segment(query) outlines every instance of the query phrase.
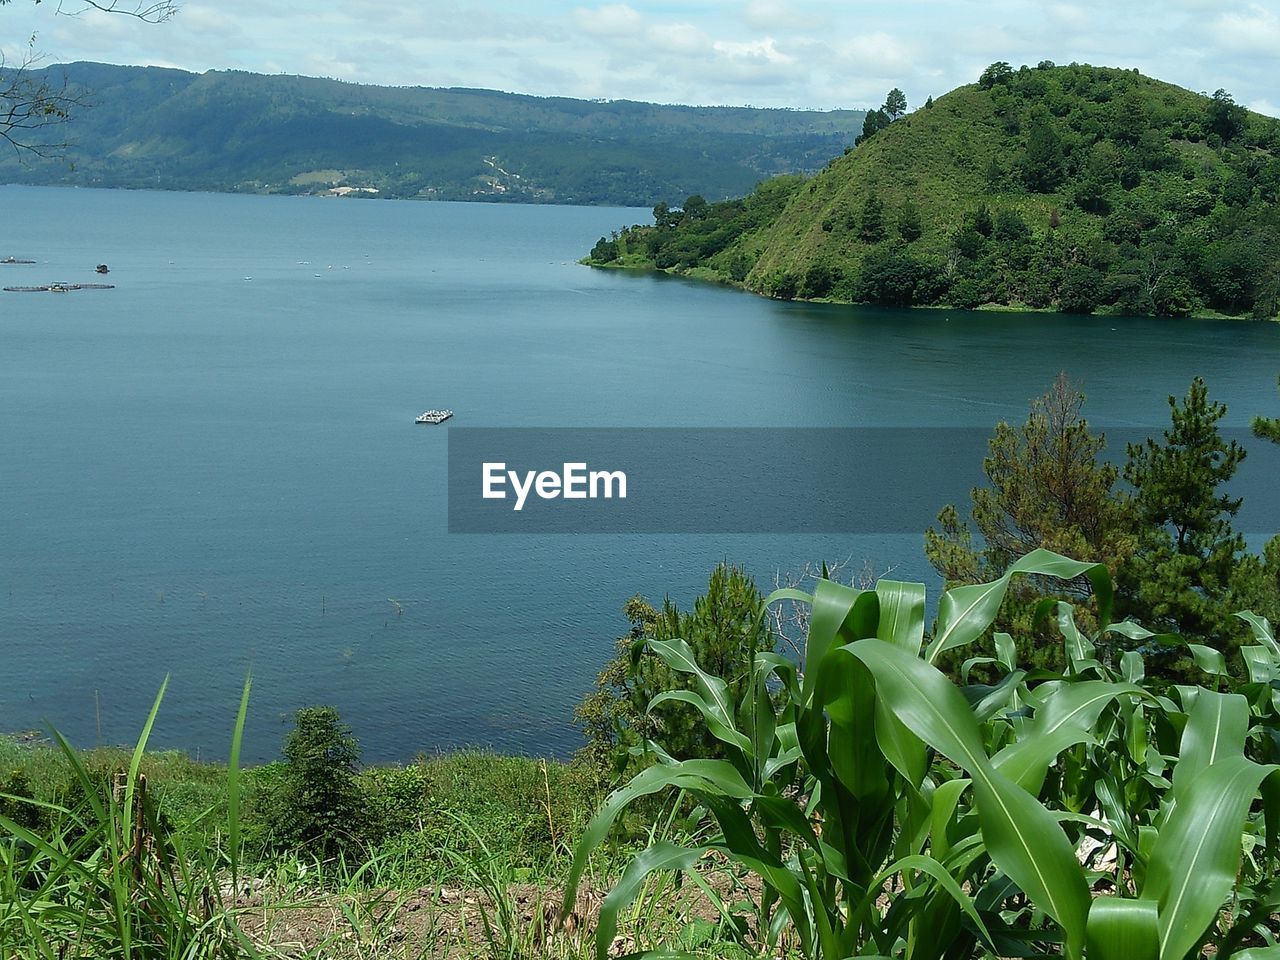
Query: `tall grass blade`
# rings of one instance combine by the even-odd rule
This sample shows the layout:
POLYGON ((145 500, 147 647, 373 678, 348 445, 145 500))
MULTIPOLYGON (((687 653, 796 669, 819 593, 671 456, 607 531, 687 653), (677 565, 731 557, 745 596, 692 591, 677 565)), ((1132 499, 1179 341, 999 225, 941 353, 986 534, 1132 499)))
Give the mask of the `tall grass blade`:
POLYGON ((252 682, 252 676, 247 674, 243 687, 230 747, 227 781, 228 812, 227 816, 229 852, 233 889, 239 893, 239 871, 241 851, 241 773, 240 762, 242 742, 252 682))
POLYGON ((126 845, 131 841, 134 821, 132 814, 139 769, 162 701, 171 677, 167 674, 162 682, 135 747, 131 756, 124 800, 125 822, 123 826, 123 834, 126 845))

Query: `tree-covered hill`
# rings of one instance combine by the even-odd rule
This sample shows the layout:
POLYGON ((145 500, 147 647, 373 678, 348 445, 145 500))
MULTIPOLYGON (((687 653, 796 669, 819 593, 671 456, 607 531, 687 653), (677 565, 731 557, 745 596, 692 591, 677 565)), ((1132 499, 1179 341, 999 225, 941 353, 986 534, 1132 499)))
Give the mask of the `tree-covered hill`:
POLYGON ((994 64, 980 78, 895 121, 890 109, 871 112, 861 142, 809 180, 792 176, 762 185, 746 199, 655 210, 656 222, 598 242, 589 262, 653 267, 726 280, 770 296, 908 305, 944 304, 966 309, 988 304, 1085 312, 1108 308, 1121 313, 1176 315, 1215 312, 1273 318, 1280 307, 1280 121, 1246 111, 1222 91, 1208 97, 1123 69, 1043 63, 1033 68, 994 64))
POLYGON ((853 139, 863 120, 863 112, 672 106, 624 101, 602 102, 517 95, 487 90, 381 87, 310 78, 217 71, 197 74, 171 69, 75 63, 43 71, 57 87, 65 80, 88 101, 69 124, 50 128, 49 137, 73 141, 63 160, 45 160, 14 155, 0 156, 0 182, 276 192, 319 192, 342 186, 374 188, 381 196, 598 204, 647 205, 696 193, 719 199, 748 192, 763 178, 800 171, 813 172, 853 139))

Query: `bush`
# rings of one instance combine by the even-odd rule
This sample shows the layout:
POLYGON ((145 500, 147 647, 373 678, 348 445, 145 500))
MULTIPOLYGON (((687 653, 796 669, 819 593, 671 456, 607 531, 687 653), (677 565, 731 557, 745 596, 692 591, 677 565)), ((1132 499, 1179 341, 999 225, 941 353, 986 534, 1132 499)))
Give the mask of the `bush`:
POLYGON ((611 262, 617 260, 619 255, 618 242, 602 237, 594 246, 590 254, 590 259, 596 262, 603 263, 611 262))
POLYGON ((729 277, 736 282, 743 282, 746 278, 754 265, 752 258, 738 250, 732 255, 728 265, 729 277))
POLYGON ((929 264, 912 256, 904 248, 874 250, 862 262, 857 282, 857 300, 894 306, 909 306, 915 303, 931 302, 941 291, 941 284, 936 270, 929 264))
POLYGON ((1103 276, 1099 271, 1091 267, 1077 265, 1069 268, 1065 271, 1059 295, 1059 308, 1062 313, 1092 314, 1102 301, 1102 292, 1103 276))
POLYGON ((956 308, 972 310, 980 306, 984 301, 982 286, 978 281, 972 278, 961 278, 952 285, 947 298, 949 303, 956 308))
POLYGON ((765 281, 764 292, 772 298, 787 301, 793 300, 798 295, 800 284, 800 279, 794 271, 784 271, 773 274, 765 281))
POLYGON ((803 296, 810 298, 817 298, 826 297, 830 292, 839 278, 838 272, 826 263, 816 263, 809 267, 806 273, 802 287, 803 296))
POLYGON ((1031 231, 1024 219, 1015 209, 1001 209, 994 218, 993 237, 997 240, 1008 243, 1027 243, 1031 238, 1031 231))
POLYGON ((688 683, 659 657, 644 654, 646 640, 684 637, 701 668, 724 680, 735 691, 742 689, 755 653, 773 650, 774 638, 760 612, 763 598, 753 579, 739 568, 721 564, 712 571, 705 594, 695 600, 692 611, 682 611, 668 600, 659 611, 640 597, 632 597, 623 608, 632 629, 617 641, 616 655, 599 674, 596 690, 586 696, 575 711, 575 720, 584 727, 588 741, 579 756, 606 778, 632 763, 633 752, 659 733, 664 744, 678 756, 717 755, 718 741, 671 703, 652 709, 654 697, 665 690, 688 683))
POLYGON ((365 814, 364 803, 356 778, 359 755, 358 743, 333 706, 316 706, 300 709, 295 715, 295 728, 286 736, 281 780, 272 811, 273 826, 277 841, 329 857, 364 841, 371 826, 365 814))
POLYGON ((45 810, 33 802, 35 795, 25 769, 14 769, 5 774, 0 774, 0 815, 27 829, 39 832, 45 828, 48 819, 45 810))

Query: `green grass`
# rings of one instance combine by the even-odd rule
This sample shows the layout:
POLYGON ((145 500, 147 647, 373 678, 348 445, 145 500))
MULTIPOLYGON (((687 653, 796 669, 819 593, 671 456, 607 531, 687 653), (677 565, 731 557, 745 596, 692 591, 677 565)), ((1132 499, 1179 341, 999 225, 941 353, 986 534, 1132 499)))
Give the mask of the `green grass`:
MULTIPOLYGON (((366 767, 357 777, 362 795, 380 830, 368 843, 327 859, 271 845, 269 813, 283 770, 278 762, 234 773, 227 765, 197 761, 181 753, 107 747, 77 753, 50 741, 24 742, 0 738, 0 795, 20 786, 41 818, 29 835, 13 821, 0 819, 0 904, 0 956, 6 960, 114 956, 159 960, 288 956, 345 960, 422 957, 513 960, 517 957, 585 958, 599 898, 585 897, 576 930, 552 936, 547 922, 557 915, 574 847, 602 794, 593 773, 580 765, 477 751, 425 756, 410 765, 366 767), (132 800, 113 793, 110 783, 133 766, 147 789, 132 800), (125 851, 134 822, 146 823, 140 869, 125 851), (233 838, 243 828, 243 846, 233 838)), ((688 898, 698 890, 671 877, 655 877, 626 919, 621 936, 640 947, 683 942, 690 950, 734 953, 716 942, 717 923, 698 914, 688 898)), ((604 887, 639 846, 682 826, 669 816, 635 837, 600 852, 589 869, 593 889, 604 887)), ((0 797, 0 818, 15 814, 0 797)))
MULTIPOLYGON (((556 872, 601 794, 590 771, 578 766, 557 761, 473 751, 425 756, 409 765, 367 767, 359 773, 358 783, 379 827, 371 849, 373 859, 385 855, 398 873, 394 880, 405 885, 449 878, 457 863, 440 851, 453 849, 474 833, 524 881, 544 880, 556 872)), ((160 813, 177 827, 212 832, 228 813, 228 766, 195 760, 178 751, 146 753, 139 764, 160 813)), ((73 764, 63 752, 49 742, 21 743, 0 737, 0 793, 20 774, 28 795, 41 803, 60 804, 81 792, 73 764)), ((249 841, 248 858, 272 863, 267 822, 272 793, 282 771, 279 763, 246 769, 242 776, 244 830, 249 841)), ((122 748, 99 748, 81 752, 77 758, 94 781, 106 784, 114 772, 128 770, 132 752, 122 748)), ((384 881, 391 879, 386 863, 379 874, 384 881)))

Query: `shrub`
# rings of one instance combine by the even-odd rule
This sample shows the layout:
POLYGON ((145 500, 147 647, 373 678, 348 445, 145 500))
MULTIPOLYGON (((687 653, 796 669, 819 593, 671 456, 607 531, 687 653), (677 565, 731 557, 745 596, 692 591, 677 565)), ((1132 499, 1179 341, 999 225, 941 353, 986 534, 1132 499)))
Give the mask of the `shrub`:
POLYGON ((793 300, 798 295, 800 284, 800 277, 793 271, 784 271, 773 274, 765 281, 764 292, 772 298, 787 301, 793 300))
POLYGON ((46 824, 45 810, 32 801, 35 799, 33 789, 25 770, 19 768, 0 775, 0 815, 30 830, 42 831, 46 824))
POLYGON ((649 739, 659 736, 667 751, 681 757, 719 754, 719 741, 677 705, 654 702, 662 691, 693 684, 661 658, 647 652, 646 641, 681 637, 686 641, 700 668, 722 679, 734 692, 744 690, 755 653, 773 650, 774 638, 760 611, 763 598, 754 581, 739 568, 721 564, 712 571, 705 594, 695 600, 692 611, 682 611, 668 600, 659 611, 639 597, 634 597, 623 607, 632 630, 617 641, 617 652, 598 677, 596 690, 586 696, 575 711, 575 720, 582 725, 589 741, 580 756, 602 774, 621 772, 632 760, 632 751, 641 749, 649 739))
POLYGON ((831 291, 839 278, 838 272, 827 263, 814 263, 806 272, 802 287, 802 292, 805 297, 814 298, 826 297, 831 291))
POLYGON ((281 781, 272 812, 274 831, 278 841, 326 856, 332 856, 363 840, 369 827, 356 775, 359 758, 358 743, 333 706, 313 706, 296 711, 294 728, 286 737, 281 781))
POLYGON ((604 263, 612 262, 618 259, 619 253, 618 242, 602 237, 594 246, 590 254, 590 259, 595 262, 604 263))
POLYGON ((858 300, 894 306, 909 306, 915 303, 929 302, 938 292, 938 273, 927 263, 914 257, 903 249, 882 249, 871 252, 862 262, 857 281, 858 300))
POLYGON ((1059 308, 1061 312, 1085 314, 1092 313, 1102 301, 1102 289, 1103 277, 1099 271, 1091 267, 1076 265, 1069 268, 1065 271, 1059 295, 1059 308))
POLYGON ((950 304, 959 309, 977 309, 984 301, 982 286, 978 281, 972 278, 961 278, 952 285, 947 298, 950 304))

